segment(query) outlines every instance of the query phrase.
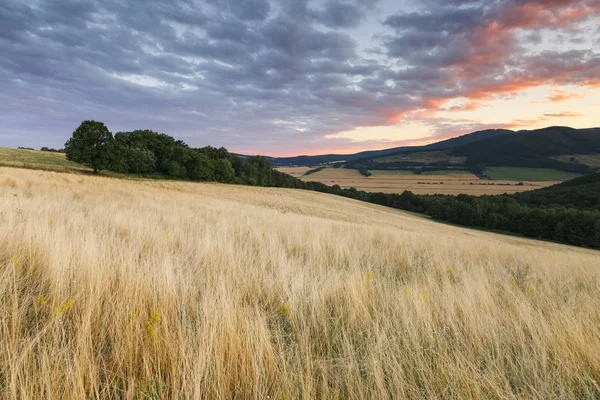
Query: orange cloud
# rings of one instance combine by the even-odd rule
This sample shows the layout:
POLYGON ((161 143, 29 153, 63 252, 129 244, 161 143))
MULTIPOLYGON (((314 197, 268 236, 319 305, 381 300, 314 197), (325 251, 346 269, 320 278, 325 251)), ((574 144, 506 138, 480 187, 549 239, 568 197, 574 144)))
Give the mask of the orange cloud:
POLYGON ((555 90, 552 95, 548 96, 548 100, 554 103, 562 102, 571 99, 576 99, 585 97, 584 95, 571 92, 567 92, 560 90, 555 90))

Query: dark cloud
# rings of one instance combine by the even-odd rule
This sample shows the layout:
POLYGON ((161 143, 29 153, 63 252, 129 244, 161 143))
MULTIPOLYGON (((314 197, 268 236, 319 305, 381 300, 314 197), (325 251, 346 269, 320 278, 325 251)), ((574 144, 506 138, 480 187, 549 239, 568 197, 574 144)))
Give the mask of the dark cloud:
MULTIPOLYGON (((477 107, 482 100, 546 83, 598 85, 600 57, 594 50, 537 51, 527 44, 541 44, 541 28, 558 31, 581 48, 583 35, 575 27, 600 8, 592 0, 513 0, 427 0, 415 11, 380 16, 379 0, 176 0, 3 0, 0 9, 0 78, 0 145, 60 146, 82 119, 102 119, 114 131, 146 127, 167 132, 194 145, 224 145, 234 150, 281 151, 305 150, 310 146, 348 147, 346 139, 323 139, 327 135, 361 126, 374 126, 421 117, 440 108, 448 99, 459 97, 469 99, 468 105, 452 109, 457 111, 477 107), (355 31, 371 21, 380 21, 377 38, 372 40, 380 47, 368 53, 358 46, 355 31), (520 43, 520 34, 528 39, 520 43)), ((432 119, 424 123, 441 125, 440 136, 453 130, 442 121, 432 119)))

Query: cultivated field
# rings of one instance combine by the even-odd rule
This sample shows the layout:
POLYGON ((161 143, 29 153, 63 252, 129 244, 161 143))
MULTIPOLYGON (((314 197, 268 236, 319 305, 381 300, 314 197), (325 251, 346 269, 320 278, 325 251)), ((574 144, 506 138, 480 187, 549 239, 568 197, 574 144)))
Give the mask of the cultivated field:
POLYGON ((444 399, 487 398, 592 399, 600 396, 600 252, 451 227, 390 209, 333 196, 306 191, 175 182, 137 181, 0 167, 0 399, 90 398, 253 399, 440 398, 444 399))
MULTIPOLYGON (((423 173, 419 175, 406 171, 370 171, 373 176, 367 177, 360 174, 358 170, 341 168, 327 168, 316 173, 305 176, 299 178, 308 181, 317 181, 331 186, 337 184, 344 188, 354 187, 358 189, 372 192, 399 193, 409 190, 417 194, 455 194, 488 195, 519 192, 527 190, 532 190, 552 185, 561 181, 524 181, 523 185, 519 185, 519 181, 513 180, 482 180, 473 174, 462 171, 443 171, 423 173)), ((285 168, 277 168, 283 172, 287 172, 285 168)))
POLYGON ((427 165, 442 162, 446 162, 457 165, 463 165, 467 157, 453 156, 444 151, 425 151, 423 152, 414 152, 410 153, 379 157, 374 160, 379 164, 384 164, 402 162, 415 162, 422 163, 427 165))

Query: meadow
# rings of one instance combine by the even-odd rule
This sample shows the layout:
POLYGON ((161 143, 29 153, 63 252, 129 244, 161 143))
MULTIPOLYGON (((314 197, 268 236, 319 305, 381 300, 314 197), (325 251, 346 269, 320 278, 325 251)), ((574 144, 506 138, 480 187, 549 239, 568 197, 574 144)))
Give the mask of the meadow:
POLYGON ((0 167, 0 398, 166 398, 170 399, 231 398, 281 399, 486 398, 594 399, 600 395, 600 252, 449 226, 391 209, 330 195, 300 190, 198 183, 131 180, 0 167))
POLYGON ((327 168, 316 173, 304 176, 298 174, 308 167, 296 167, 292 168, 276 168, 280 171, 292 174, 305 181, 315 181, 330 185, 337 184, 344 188, 354 187, 359 190, 371 192, 398 193, 409 190, 417 194, 451 194, 490 195, 508 193, 513 193, 537 189, 561 182, 562 175, 556 177, 556 181, 542 180, 525 180, 521 186, 520 180, 508 179, 484 180, 467 171, 432 171, 420 174, 415 174, 410 171, 370 170, 372 175, 368 177, 363 176, 358 170, 341 168, 327 168))
POLYGON ((80 164, 66 160, 65 154, 63 153, 36 151, 38 150, 0 148, 0 166, 9 166, 33 169, 41 169, 53 171, 90 171, 92 170, 80 164))

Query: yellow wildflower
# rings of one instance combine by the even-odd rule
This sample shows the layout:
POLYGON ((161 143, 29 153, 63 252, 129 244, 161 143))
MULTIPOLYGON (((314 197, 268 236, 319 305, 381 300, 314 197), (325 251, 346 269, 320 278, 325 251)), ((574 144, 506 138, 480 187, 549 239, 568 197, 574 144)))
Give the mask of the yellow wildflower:
POLYGON ((533 296, 534 291, 532 287, 530 286, 528 286, 527 290, 527 294, 529 297, 533 296))
POLYGON ((161 318, 159 313, 156 311, 155 311, 152 316, 151 320, 149 320, 153 323, 159 323, 161 322, 161 318))
POLYGON ((68 300, 66 303, 58 307, 55 312, 54 316, 56 317, 61 315, 68 310, 73 302, 73 300, 68 300))
POLYGON ((36 307, 39 308, 40 308, 48 304, 47 300, 43 297, 41 296, 37 296, 35 302, 36 307))
POLYGON ((285 305, 280 306, 277 311, 281 316, 284 316, 288 314, 290 310, 289 306, 287 304, 283 304, 285 305))
POLYGON ((147 325, 147 331, 151 337, 152 336, 155 337, 156 335, 156 331, 153 325, 149 320, 146 325, 147 325))

